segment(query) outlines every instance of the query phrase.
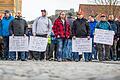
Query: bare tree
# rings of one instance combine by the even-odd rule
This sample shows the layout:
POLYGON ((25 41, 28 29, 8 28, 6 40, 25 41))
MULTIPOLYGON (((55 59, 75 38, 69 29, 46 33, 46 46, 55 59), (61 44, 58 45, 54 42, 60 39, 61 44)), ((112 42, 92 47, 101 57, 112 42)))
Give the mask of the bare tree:
POLYGON ((97 4, 95 5, 99 5, 95 8, 97 8, 99 12, 97 12, 101 14, 102 13, 106 13, 107 15, 111 14, 115 16, 116 17, 117 15, 117 18, 120 13, 120 0, 89 0, 87 1, 97 4))
POLYGON ((117 6, 120 4, 120 0, 93 0, 95 4, 99 5, 101 7, 98 8, 101 13, 112 14, 115 16, 118 14, 119 14, 120 10, 120 6, 117 6))

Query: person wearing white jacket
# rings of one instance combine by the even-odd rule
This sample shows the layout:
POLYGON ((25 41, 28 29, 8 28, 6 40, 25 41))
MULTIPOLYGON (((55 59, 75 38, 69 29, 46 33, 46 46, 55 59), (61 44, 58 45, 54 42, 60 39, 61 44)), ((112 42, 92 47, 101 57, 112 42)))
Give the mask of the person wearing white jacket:
MULTIPOLYGON (((32 28, 33 36, 44 37, 46 37, 46 39, 49 35, 52 29, 52 24, 51 20, 47 17, 47 13, 45 9, 43 10, 41 10, 42 16, 38 17, 34 22, 32 28)), ((46 52, 34 52, 33 55, 34 59, 37 60, 43 60, 45 56, 44 53, 46 52)))

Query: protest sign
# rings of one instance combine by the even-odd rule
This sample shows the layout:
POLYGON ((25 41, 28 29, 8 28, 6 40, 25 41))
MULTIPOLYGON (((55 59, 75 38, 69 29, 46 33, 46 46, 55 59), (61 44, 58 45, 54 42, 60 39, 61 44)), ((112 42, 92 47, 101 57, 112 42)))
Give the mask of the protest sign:
POLYGON ((34 51, 36 51, 41 52, 46 51, 48 40, 47 38, 39 37, 30 36, 29 49, 29 50, 34 51))
POLYGON ((79 53, 86 52, 92 52, 92 39, 88 40, 88 38, 75 38, 77 39, 73 39, 72 42, 72 52, 81 52, 79 53))
POLYGON ((28 51, 28 37, 20 36, 13 36, 15 37, 10 36, 9 39, 9 51, 28 51))

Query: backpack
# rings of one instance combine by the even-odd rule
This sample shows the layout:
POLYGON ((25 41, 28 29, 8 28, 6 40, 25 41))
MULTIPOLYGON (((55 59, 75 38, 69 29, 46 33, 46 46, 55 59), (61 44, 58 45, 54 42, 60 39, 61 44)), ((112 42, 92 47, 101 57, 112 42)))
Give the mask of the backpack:
MULTIPOLYGON (((41 17, 40 16, 37 20, 36 25, 36 30, 37 28, 38 22, 41 17)), ((49 25, 50 26, 49 24, 50 22, 49 23, 49 18, 47 18, 48 20, 48 26, 46 26, 50 29, 49 25)))
MULTIPOLYGON (((111 23, 107 22, 109 26, 109 30, 111 30, 112 29, 110 24, 111 23)), ((100 23, 99 21, 96 28, 100 28, 99 25, 100 27, 100 23)))

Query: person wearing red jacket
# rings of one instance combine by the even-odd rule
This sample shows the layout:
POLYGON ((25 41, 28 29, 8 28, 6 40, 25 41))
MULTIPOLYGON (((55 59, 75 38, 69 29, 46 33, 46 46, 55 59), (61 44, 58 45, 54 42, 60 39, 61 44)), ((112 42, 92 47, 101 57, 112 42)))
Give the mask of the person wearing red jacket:
POLYGON ((56 19, 54 23, 53 28, 52 28, 56 38, 57 38, 58 48, 57 55, 57 59, 60 63, 63 59, 64 61, 63 56, 66 56, 64 54, 64 50, 63 52, 65 44, 68 45, 66 44, 68 39, 70 36, 70 25, 67 21, 66 19, 66 15, 64 11, 61 11, 58 18, 56 19))

